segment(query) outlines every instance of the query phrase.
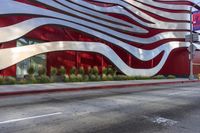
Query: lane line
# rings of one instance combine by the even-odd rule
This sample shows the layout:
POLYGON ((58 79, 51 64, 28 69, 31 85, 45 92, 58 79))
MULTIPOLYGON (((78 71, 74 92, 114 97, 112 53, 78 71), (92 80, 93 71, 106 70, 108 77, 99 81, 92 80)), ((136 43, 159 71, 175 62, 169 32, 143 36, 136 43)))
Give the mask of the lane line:
POLYGON ((17 119, 13 119, 4 121, 1 121, 0 124, 4 124, 17 122, 22 121, 33 119, 35 119, 39 118, 52 116, 56 115, 60 115, 63 113, 61 112, 57 112, 55 113, 47 114, 35 116, 22 118, 17 119))

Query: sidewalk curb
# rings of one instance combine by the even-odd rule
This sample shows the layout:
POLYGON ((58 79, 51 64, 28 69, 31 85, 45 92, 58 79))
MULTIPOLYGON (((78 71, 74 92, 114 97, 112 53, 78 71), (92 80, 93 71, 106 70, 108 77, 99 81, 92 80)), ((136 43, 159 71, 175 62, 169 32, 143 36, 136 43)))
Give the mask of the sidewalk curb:
POLYGON ((129 84, 113 85, 94 86, 85 87, 69 88, 58 88, 52 89, 36 90, 22 91, 4 92, 0 92, 0 96, 2 97, 3 96, 22 95, 41 94, 44 93, 48 93, 65 92, 69 92, 84 91, 93 90, 110 89, 119 89, 123 87, 123 88, 134 87, 149 86, 158 85, 176 84, 194 83, 196 83, 200 82, 200 80, 196 80, 192 81, 188 80, 189 81, 176 81, 164 82, 148 83, 129 84))

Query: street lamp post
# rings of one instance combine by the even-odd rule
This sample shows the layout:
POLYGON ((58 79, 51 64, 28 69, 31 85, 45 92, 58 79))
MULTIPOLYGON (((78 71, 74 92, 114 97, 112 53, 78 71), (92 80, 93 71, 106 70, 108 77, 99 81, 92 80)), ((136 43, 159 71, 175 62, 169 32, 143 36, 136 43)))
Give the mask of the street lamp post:
POLYGON ((194 52, 193 48, 194 50, 193 39, 193 26, 192 15, 192 11, 193 7, 194 7, 200 3, 199 1, 198 3, 196 3, 190 7, 190 53, 189 57, 190 63, 190 74, 189 78, 190 80, 194 80, 193 65, 193 61, 194 52))

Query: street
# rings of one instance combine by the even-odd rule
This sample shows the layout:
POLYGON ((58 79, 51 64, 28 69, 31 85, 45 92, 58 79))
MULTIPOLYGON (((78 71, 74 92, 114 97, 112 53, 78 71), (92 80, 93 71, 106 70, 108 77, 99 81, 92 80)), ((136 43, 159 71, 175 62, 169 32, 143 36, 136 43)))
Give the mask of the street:
POLYGON ((188 83, 187 84, 138 87, 132 87, 128 88, 96 90, 90 91, 68 92, 56 93, 13 96, 0 97, 0 133, 200 133, 200 83, 188 83))

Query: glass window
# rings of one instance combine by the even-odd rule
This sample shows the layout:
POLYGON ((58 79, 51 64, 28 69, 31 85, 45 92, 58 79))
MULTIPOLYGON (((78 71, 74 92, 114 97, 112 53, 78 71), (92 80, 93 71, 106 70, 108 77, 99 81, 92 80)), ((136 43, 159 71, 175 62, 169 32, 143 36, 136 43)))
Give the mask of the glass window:
MULTIPOLYGON (((37 55, 33 57, 26 59, 17 64, 17 68, 16 73, 17 77, 21 77, 21 78, 29 74, 28 73, 27 71, 28 69, 32 64, 34 66, 36 70, 35 75, 37 75, 38 68, 39 66, 43 66, 46 67, 46 54, 39 54, 41 55, 37 55)), ((17 47, 19 47, 29 45, 35 45, 39 43, 41 43, 41 41, 31 39, 23 38, 19 38, 21 39, 17 40, 17 47)))

